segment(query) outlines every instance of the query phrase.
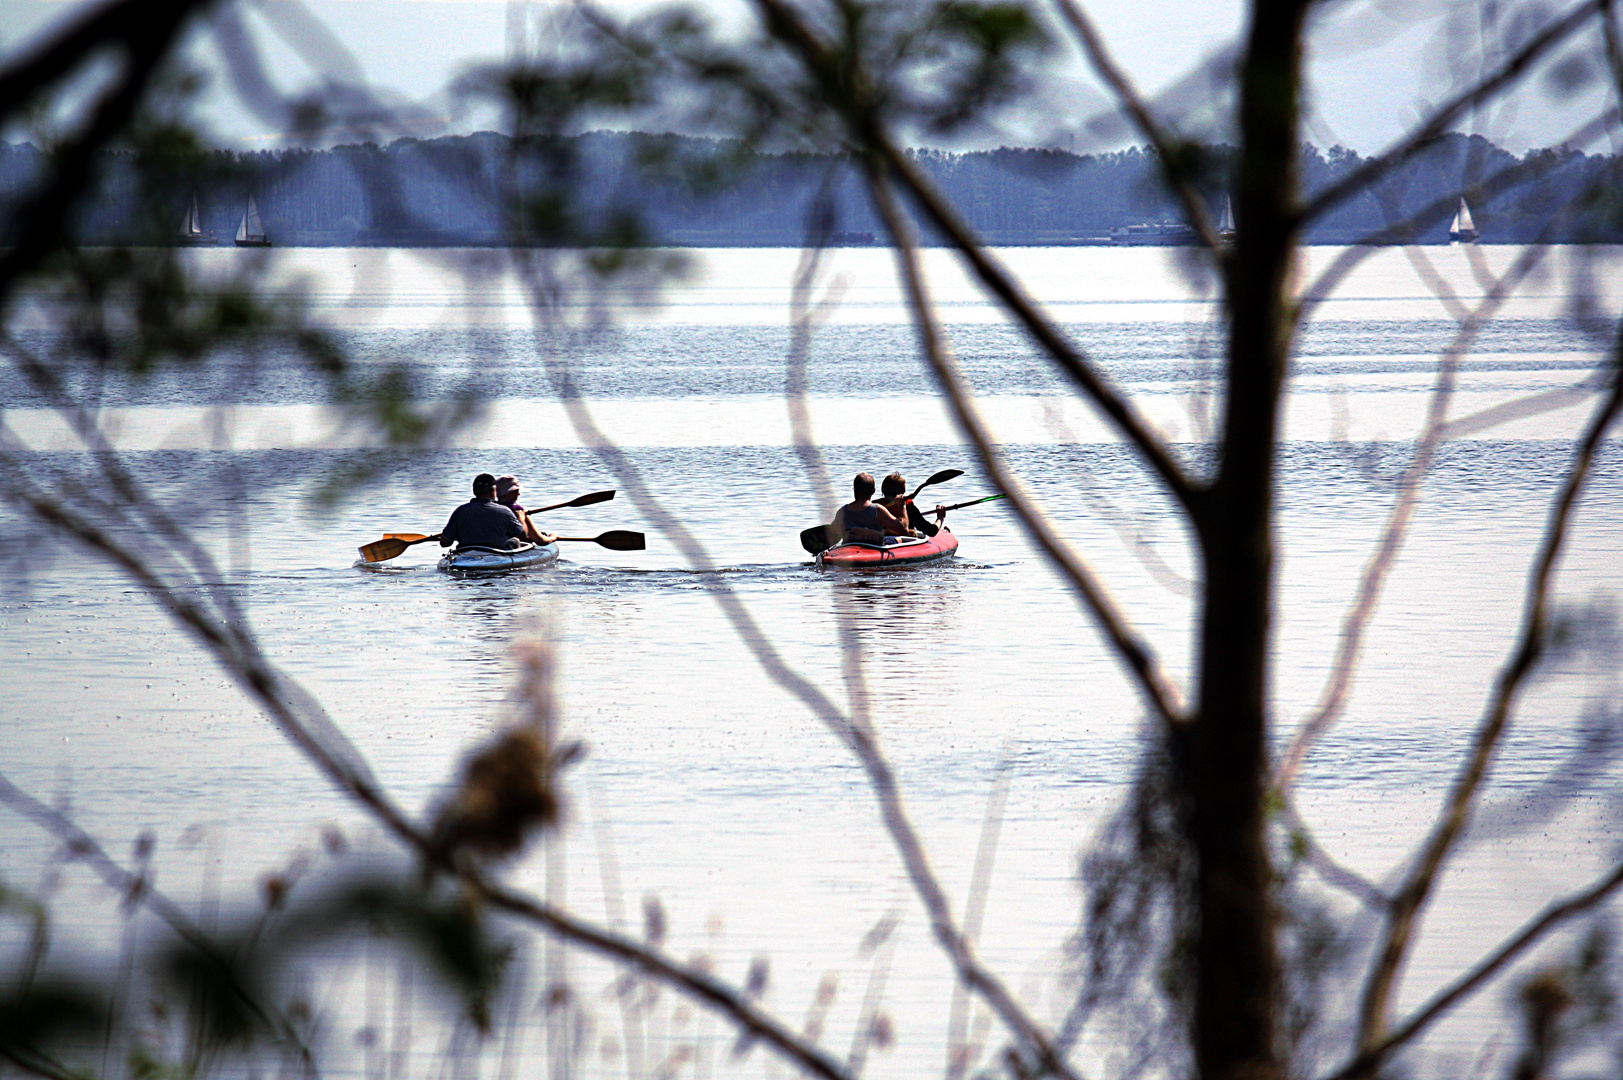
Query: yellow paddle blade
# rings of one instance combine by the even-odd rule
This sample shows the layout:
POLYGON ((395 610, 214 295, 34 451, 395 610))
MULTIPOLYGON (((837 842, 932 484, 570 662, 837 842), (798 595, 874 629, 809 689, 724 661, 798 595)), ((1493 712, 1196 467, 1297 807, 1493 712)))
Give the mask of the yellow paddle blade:
POLYGON ((406 550, 411 544, 405 540, 397 537, 387 537, 380 540, 360 547, 359 551, 362 558, 368 562, 379 562, 395 558, 406 550))

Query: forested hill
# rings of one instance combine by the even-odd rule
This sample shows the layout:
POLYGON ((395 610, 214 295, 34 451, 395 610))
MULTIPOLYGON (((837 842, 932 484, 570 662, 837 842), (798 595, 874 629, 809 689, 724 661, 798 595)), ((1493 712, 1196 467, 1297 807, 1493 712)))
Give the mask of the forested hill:
MULTIPOLYGON (((504 238, 496 194, 509 170, 510 141, 503 135, 483 134, 308 150, 209 154, 193 184, 204 229, 229 244, 250 192, 276 245, 489 245, 504 238)), ((643 227, 617 231, 627 241, 688 246, 794 246, 804 240, 809 209, 821 191, 833 193, 835 243, 864 243, 880 234, 855 173, 840 159, 807 155, 741 154, 730 144, 671 136, 595 133, 558 141, 574 164, 566 179, 575 219, 605 223, 629 220, 623 211, 636 210, 643 227)), ((1552 150, 1517 158, 1478 137, 1450 135, 1309 226, 1309 242, 1344 243, 1369 240, 1389 225, 1465 187, 1483 242, 1623 241, 1618 158, 1552 150), (1520 182, 1508 186, 1494 179, 1513 166, 1520 182)), ((1161 189, 1153 156, 1140 149, 1084 156, 1056 150, 1004 149, 960 154, 921 151, 915 157, 988 242, 1007 246, 1100 242, 1116 227, 1177 219, 1177 210, 1161 189)), ((179 228, 188 207, 176 204, 160 231, 140 220, 130 159, 113 153, 103 159, 101 194, 79 214, 79 240, 90 244, 167 234, 179 228)), ((8 231, 40 172, 42 154, 30 146, 0 144, 0 229, 8 231)), ((1308 191, 1319 190, 1364 163, 1353 151, 1302 148, 1302 174, 1308 191)), ((1204 188, 1215 218, 1220 216, 1226 146, 1204 152, 1212 182, 1204 188)), ((1443 215, 1416 234, 1422 242, 1443 242, 1451 215, 1443 215)))

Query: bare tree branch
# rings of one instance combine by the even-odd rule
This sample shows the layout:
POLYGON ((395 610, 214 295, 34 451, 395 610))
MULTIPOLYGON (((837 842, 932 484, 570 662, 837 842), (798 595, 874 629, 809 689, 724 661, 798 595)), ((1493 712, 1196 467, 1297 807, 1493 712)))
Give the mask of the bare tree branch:
MULTIPOLYGON (((838 98, 830 103, 842 112, 859 147, 877 154, 929 221, 945 235, 986 288, 1003 304, 1033 339, 1130 442, 1185 509, 1193 507, 1197 489, 1163 442, 1128 400, 1096 370, 1091 360, 1067 339, 908 158, 889 139, 862 102, 853 101, 841 90, 838 98)), ((797 51, 810 74, 837 89, 842 83, 835 75, 839 61, 785 0, 754 0, 769 30, 797 51)))
MULTIPOLYGON (((1355 268, 1373 255, 1392 245, 1413 243, 1421 231, 1437 222, 1447 220, 1456 210, 1461 193, 1455 190, 1436 199, 1406 218, 1393 222, 1347 246, 1302 292, 1301 318, 1311 314, 1313 308, 1333 295, 1335 289, 1355 268)), ((1551 166, 1541 158, 1531 158, 1508 166, 1472 187, 1483 197, 1490 199, 1548 171, 1551 166)), ((1620 113, 1614 108, 1569 133, 1564 141, 1581 145, 1602 134, 1617 123, 1620 113)), ((1540 233, 1553 239, 1557 235, 1547 226, 1540 233)))
MULTIPOLYGON (((906 811, 898 781, 867 723, 841 712, 825 692, 788 664, 732 588, 712 571, 713 563, 703 545, 692 535, 679 516, 667 510, 623 451, 601 430, 560 362, 550 357, 556 388, 578 437, 607 463, 634 505, 695 565, 704 585, 754 659, 771 680, 796 698, 857 756, 875 796, 884 825, 898 851, 910 881, 925 908, 937 940, 953 964, 959 979, 984 999, 1046 1069, 1065 1080, 1078 1080, 1067 1064, 1054 1053, 1046 1035, 1005 988, 1001 980, 981 964, 953 918, 949 903, 906 811)), ((513 255, 530 295, 541 332, 547 329, 542 315, 550 310, 557 295, 531 263, 546 253, 516 249, 513 255)))
POLYGON ((833 298, 826 294, 820 303, 813 304, 813 295, 833 221, 832 190, 834 175, 831 169, 825 175, 807 222, 806 241, 791 293, 790 341, 786 361, 786 394, 793 446, 810 481, 814 502, 832 516, 832 507, 837 506, 826 460, 814 438, 810 413, 807 403, 807 374, 812 338, 816 327, 831 309, 833 298))
POLYGON ((630 938, 579 920, 548 904, 507 889, 470 868, 461 867, 457 876, 470 892, 497 909, 536 924, 565 939, 639 969, 729 1016, 744 1032, 774 1047, 808 1073, 830 1080, 851 1080, 847 1070, 837 1061, 759 1009, 746 994, 701 971, 676 962, 630 938))
MULTIPOLYGON (((1330 674, 1314 710, 1299 728, 1275 773, 1274 786, 1281 792, 1288 791, 1313 744, 1335 723, 1345 705, 1357 667, 1365 633, 1377 607, 1384 584, 1406 540, 1410 522, 1418 504, 1420 490, 1448 428, 1447 413, 1452 400, 1460 361, 1471 349, 1478 334, 1513 292, 1542 261, 1544 249, 1538 246, 1525 247, 1508 271, 1501 275, 1483 301, 1465 314, 1453 340, 1440 360, 1423 427, 1410 460, 1399 479, 1397 496, 1375 549, 1365 565, 1354 604, 1344 617, 1330 674)), ((1432 289, 1441 293, 1449 289, 1445 281, 1432 272, 1432 289)))
POLYGON ((1390 898, 1377 886, 1360 875, 1340 864, 1317 841, 1312 832, 1300 816, 1294 804, 1287 800, 1281 810, 1281 820, 1288 832, 1292 847, 1300 845, 1300 856, 1326 883, 1343 891, 1374 910, 1383 911, 1390 905, 1390 898))
POLYGON ((1519 639, 1497 682, 1468 758, 1457 777, 1442 810, 1411 871, 1394 896, 1383 941, 1365 985, 1360 1011, 1359 1044, 1366 1051, 1383 1042, 1386 1011, 1428 897, 1454 846, 1469 821, 1477 793, 1521 689, 1544 648, 1550 584, 1578 498, 1609 427, 1623 407, 1623 338, 1621 334, 1613 353, 1610 390, 1592 418, 1574 456, 1570 471, 1556 498, 1527 586, 1519 639))
POLYGON ((1181 696, 1147 645, 1132 628, 1095 574, 1057 533, 1016 478, 1005 465, 955 363, 948 357, 918 270, 916 244, 877 164, 868 166, 871 195, 892 240, 924 354, 953 411, 956 422, 975 450, 984 470, 1009 501, 1030 536, 1071 585, 1130 675, 1151 713, 1174 729, 1185 722, 1181 696))
POLYGON ((1619 865, 1589 888, 1551 905, 1449 987, 1437 994, 1390 1035, 1359 1053, 1351 1062, 1330 1076, 1329 1080, 1359 1080, 1370 1076, 1398 1050, 1423 1032, 1454 1005, 1471 994, 1520 955, 1561 924, 1605 901, 1623 882, 1623 863, 1619 865))
POLYGON ((1601 11, 1605 0, 1587 0, 1563 17, 1553 22, 1510 57, 1493 73, 1436 110, 1398 145, 1349 173, 1336 183, 1318 192, 1296 214, 1298 225, 1306 225, 1352 195, 1364 190, 1443 135, 1459 117, 1514 84, 1531 65, 1562 43, 1601 11))
POLYGON ((45 1080, 83 1080, 82 1077, 72 1072, 58 1062, 39 1054, 24 1054, 12 1048, 0 1043, 0 1057, 10 1061, 24 1072, 41 1077, 45 1080))
POLYGON ((97 154, 126 130, 156 73, 177 42, 188 17, 210 0, 118 0, 54 40, 38 55, 0 75, 0 117, 9 117, 42 89, 82 63, 106 44, 120 46, 125 54, 120 77, 99 98, 84 129, 55 155, 51 181, 33 198, 15 209, 12 220, 22 227, 14 245, 0 255, 0 298, 9 295, 20 276, 32 270, 61 242, 71 208, 88 186, 97 154))
POLYGON ((14 476, 7 496, 50 525, 120 568, 183 628, 194 636, 248 695, 268 711, 280 731, 340 789, 369 812, 432 867, 454 871, 467 887, 499 908, 524 917, 573 942, 635 965, 725 1012, 740 1027, 779 1049, 808 1071, 831 1080, 848 1080, 837 1063, 753 1006, 745 997, 704 974, 692 971, 630 939, 599 928, 493 884, 472 867, 449 863, 450 855, 405 816, 373 781, 356 751, 353 762, 344 760, 330 747, 331 734, 338 732, 312 699, 265 660, 245 625, 226 625, 189 600, 136 556, 63 506, 48 493, 18 487, 14 476))
POLYGON ((1114 91, 1139 130, 1156 152, 1166 177, 1183 206, 1185 216, 1204 246, 1222 258, 1222 247, 1206 206, 1180 167, 1175 149, 1167 133, 1150 113, 1148 107, 1131 82, 1115 63, 1099 34, 1077 0, 1054 0, 1060 11, 1081 41, 1086 55, 1097 73, 1114 91))

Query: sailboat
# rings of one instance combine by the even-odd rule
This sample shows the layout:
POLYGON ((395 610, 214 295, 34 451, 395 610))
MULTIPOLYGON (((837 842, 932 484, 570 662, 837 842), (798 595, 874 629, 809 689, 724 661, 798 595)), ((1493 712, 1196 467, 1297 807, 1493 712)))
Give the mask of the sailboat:
POLYGON ((1449 233, 1450 242, 1465 243, 1476 243, 1479 238, 1479 233, 1475 226, 1467 203, 1462 196, 1459 203, 1459 208, 1450 226, 1449 233))
POLYGON ((1227 243, 1232 242, 1236 233, 1231 197, 1225 195, 1225 200, 1223 210, 1217 231, 1219 241, 1227 243))
POLYGON ((251 195, 247 199, 245 212, 235 238, 235 245, 239 247, 269 247, 273 245, 266 233, 256 203, 251 195))
POLYGON ((217 240, 212 231, 204 232, 201 226, 197 199, 194 194, 188 211, 176 236, 175 243, 179 246, 190 247, 217 246, 217 240))

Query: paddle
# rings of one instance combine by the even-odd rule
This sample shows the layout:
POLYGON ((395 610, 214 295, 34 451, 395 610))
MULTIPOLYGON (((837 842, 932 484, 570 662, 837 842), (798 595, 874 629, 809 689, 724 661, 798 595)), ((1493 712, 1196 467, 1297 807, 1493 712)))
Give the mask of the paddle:
POLYGON ((560 542, 593 542, 611 550, 622 551, 646 550, 645 534, 639 532, 620 530, 612 530, 595 537, 567 537, 561 536, 554 538, 560 542))
POLYGON ((816 555, 838 543, 839 537, 832 524, 814 526, 800 532, 800 541, 803 547, 809 554, 816 555))
POLYGON ((440 539, 438 535, 426 536, 415 534, 391 534, 376 542, 361 546, 359 550, 361 557, 368 562, 380 562, 395 558, 411 546, 416 544, 440 539))
MULTIPOLYGON (((838 543, 839 537, 835 532, 832 524, 815 526, 800 533, 800 541, 802 546, 809 554, 816 555, 838 543)), ((935 473, 917 487, 907 498, 911 501, 926 487, 945 482, 963 475, 963 470, 949 469, 935 473)))
POLYGON ((582 507, 612 500, 616 495, 616 490, 608 490, 583 495, 572 500, 534 509, 527 509, 527 513, 533 515, 561 508, 582 507))
MULTIPOLYGON (((430 540, 438 540, 438 534, 431 536, 409 533, 386 533, 381 541, 362 546, 359 550, 362 558, 369 562, 378 562, 392 559, 403 553, 409 546, 430 540)), ((586 494, 571 500, 527 511, 531 515, 561 508, 582 507, 612 500, 616 493, 615 489, 586 494)), ((639 542, 635 548, 616 548, 616 550, 643 550, 643 545, 639 542)), ((626 532, 623 536, 635 536, 640 535, 626 532)), ((623 534, 603 534, 607 536, 617 536, 623 534)))

